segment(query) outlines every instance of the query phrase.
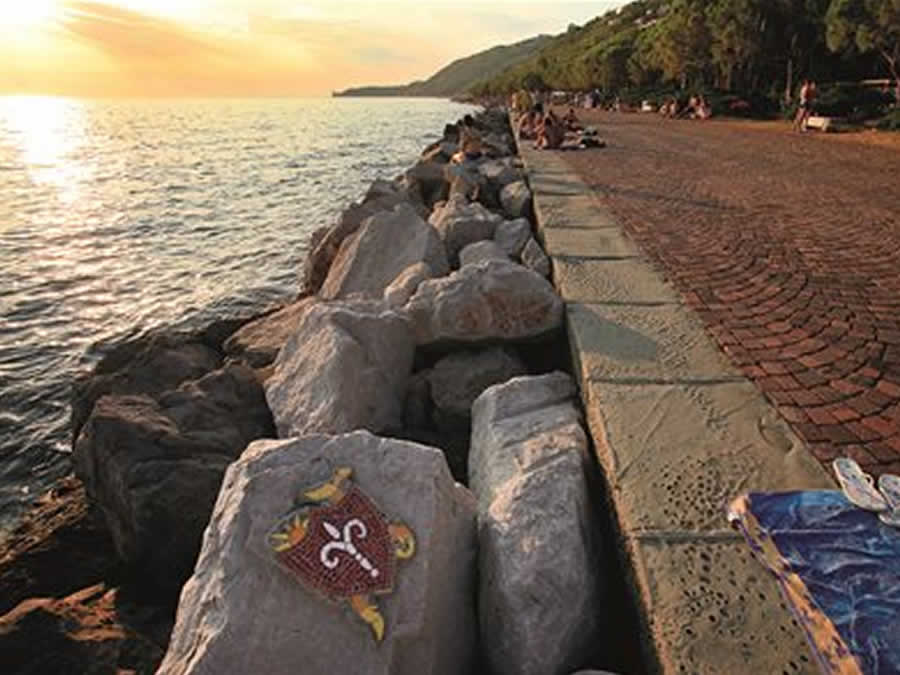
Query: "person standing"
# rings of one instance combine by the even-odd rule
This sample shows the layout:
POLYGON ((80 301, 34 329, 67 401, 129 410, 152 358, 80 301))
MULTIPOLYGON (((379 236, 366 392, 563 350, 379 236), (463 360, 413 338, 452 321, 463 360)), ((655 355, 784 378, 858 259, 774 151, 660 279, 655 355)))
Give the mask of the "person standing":
POLYGON ((799 96, 800 96, 799 107, 794 120, 794 130, 802 132, 806 131, 806 124, 811 114, 812 101, 815 95, 815 84, 806 78, 801 85, 799 96))

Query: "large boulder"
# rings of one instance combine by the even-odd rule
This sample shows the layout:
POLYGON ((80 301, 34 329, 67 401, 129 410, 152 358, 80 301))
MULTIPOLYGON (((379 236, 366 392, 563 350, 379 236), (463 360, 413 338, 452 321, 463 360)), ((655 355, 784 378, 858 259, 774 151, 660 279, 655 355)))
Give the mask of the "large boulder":
MULTIPOLYGON (((433 448, 359 432, 340 436, 315 435, 281 441, 254 443, 229 469, 211 519, 194 574, 184 587, 169 647, 159 672, 168 675, 309 673, 357 673, 369 675, 454 675, 472 672, 476 622, 473 610, 475 542, 474 501, 469 491, 453 482, 442 454, 433 448), (346 599, 334 602, 308 588, 277 563, 270 546, 273 527, 285 520, 300 491, 328 480, 339 466, 352 469, 352 480, 390 520, 406 523, 416 540, 413 557, 397 561, 392 592, 370 596, 383 620, 383 640, 377 643, 371 628, 352 612, 346 599)), ((331 524, 344 533, 354 512, 330 514, 331 524)), ((354 543, 363 556, 374 559, 378 549, 357 535, 354 543)), ((336 552, 338 573, 346 573, 356 564, 353 557, 336 552)), ((305 537, 317 536, 312 527, 305 537)))
POLYGON ((500 201, 507 216, 511 218, 529 218, 531 211, 531 192, 524 181, 516 181, 505 186, 500 193, 500 201))
POLYGON ((422 196, 424 203, 429 206, 446 197, 449 187, 444 171, 446 163, 440 156, 434 156, 427 159, 423 159, 419 161, 405 173, 405 178, 408 183, 416 188, 422 196))
POLYGON ((459 255, 460 266, 479 263, 488 260, 497 260, 506 261, 510 259, 503 250, 492 240, 484 240, 470 244, 463 248, 459 255))
POLYGON ((401 204, 389 212, 382 212, 368 219, 355 234, 344 241, 319 294, 326 299, 344 298, 352 294, 358 294, 364 297, 381 298, 385 290, 398 275, 411 265, 423 262, 427 264, 434 275, 440 276, 450 271, 442 241, 433 227, 427 223, 407 204, 401 204))
POLYGON ((527 267, 543 277, 549 277, 551 270, 551 264, 549 259, 538 242, 534 238, 530 238, 522 251, 521 256, 522 263, 527 267))
POLYGON ((411 319, 418 344, 453 343, 474 344, 493 341, 530 339, 544 336, 561 327, 564 304, 547 280, 523 266, 510 262, 492 260, 466 266, 448 276, 423 282, 403 310, 411 319))
POLYGON ((493 238, 497 225, 503 219, 496 214, 492 213, 479 203, 469 203, 463 195, 454 195, 442 208, 433 212, 428 222, 434 226, 444 243, 451 265, 457 265, 459 253, 466 245, 479 241, 493 238))
POLYGON ((523 218, 509 220, 505 220, 498 224, 494 236, 494 241, 509 257, 519 259, 525 246, 532 238, 531 224, 527 219, 523 218))
POLYGON ((250 367, 231 363, 220 370, 154 398, 146 396, 103 396, 95 405, 74 446, 73 459, 76 475, 83 481, 90 497, 99 506, 120 558, 145 573, 148 581, 161 588, 176 588, 189 576, 226 466, 239 455, 252 440, 274 436, 274 429, 261 386, 250 367))
POLYGON ((272 363, 283 345, 296 330, 305 312, 318 301, 315 297, 306 297, 290 304, 275 312, 247 324, 233 334, 223 343, 226 356, 242 360, 254 368, 264 368, 272 363))
POLYGON ((298 329, 281 350, 275 364, 275 371, 266 383, 266 396, 277 426, 279 438, 315 433, 340 433, 357 429, 366 429, 375 432, 398 428, 401 424, 407 381, 413 365, 414 343, 410 325, 405 317, 389 309, 380 301, 319 303, 306 312, 298 329))
POLYGON ((493 159, 483 163, 479 166, 478 170, 485 178, 498 192, 507 185, 521 179, 521 175, 512 157, 501 159, 493 159))
POLYGON ((161 392, 174 389, 184 382, 197 379, 221 366, 222 358, 218 352, 197 339, 185 335, 163 334, 153 334, 117 346, 103 357, 91 373, 78 377, 73 384, 71 403, 72 442, 75 442, 81 429, 98 399, 105 395, 111 394, 155 396, 161 392))
POLYGON ((388 286, 384 291, 383 298, 388 307, 395 309, 404 306, 423 281, 435 277, 431 267, 426 262, 420 262, 409 266, 400 273, 388 286))
POLYGON ((428 374, 431 395, 435 408, 435 420, 439 428, 468 426, 471 418, 471 407, 475 400, 488 388, 494 385, 528 373, 527 366, 515 355, 506 349, 498 347, 481 350, 466 350, 453 353, 439 360, 428 374))
POLYGON ((486 390, 473 405, 472 441, 469 458, 469 481, 478 501, 479 547, 479 615, 483 648, 492 671, 497 675, 565 675, 584 665, 596 641, 603 604, 596 575, 599 560, 592 535, 597 526, 591 521, 588 469, 588 445, 574 401, 575 388, 570 376, 558 372, 542 376, 517 378, 486 390))
POLYGON ((303 271, 303 293, 314 294, 318 293, 328 274, 332 264, 339 251, 344 240, 358 230, 365 220, 383 211, 390 211, 400 204, 407 203, 423 217, 428 211, 422 203, 417 186, 408 183, 404 179, 393 181, 376 180, 370 188, 363 200, 353 204, 342 212, 336 224, 329 228, 319 228, 312 234, 306 261, 303 271))

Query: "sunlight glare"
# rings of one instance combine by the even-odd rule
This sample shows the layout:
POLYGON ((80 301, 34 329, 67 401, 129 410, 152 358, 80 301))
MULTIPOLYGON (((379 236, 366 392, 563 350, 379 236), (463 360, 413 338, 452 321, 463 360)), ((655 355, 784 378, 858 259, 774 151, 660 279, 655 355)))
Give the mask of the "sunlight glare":
POLYGON ((58 17, 59 5, 58 0, 25 0, 6 3, 0 9, 0 30, 5 30, 11 32, 43 27, 49 24, 58 17))
POLYGON ((78 198, 82 185, 90 179, 91 168, 77 156, 85 141, 83 104, 74 100, 50 97, 21 96, 0 98, 0 130, 5 129, 21 154, 22 159, 34 183, 52 186, 61 198, 70 202, 78 198))

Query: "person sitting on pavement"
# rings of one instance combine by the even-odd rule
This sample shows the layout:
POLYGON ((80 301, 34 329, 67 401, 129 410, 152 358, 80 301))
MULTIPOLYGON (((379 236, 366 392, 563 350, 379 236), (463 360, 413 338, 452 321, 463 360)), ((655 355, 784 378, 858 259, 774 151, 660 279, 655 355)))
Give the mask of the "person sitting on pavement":
POLYGON ((517 136, 519 140, 534 140, 537 136, 537 128, 539 120, 536 114, 530 111, 526 111, 519 119, 517 130, 517 136))
POLYGON ((577 132, 583 129, 575 113, 574 108, 570 107, 567 113, 562 120, 568 131, 577 132))
POLYGON ((562 144, 565 137, 565 127, 561 120, 555 116, 552 110, 548 110, 538 131, 536 148, 541 149, 558 149, 562 144))

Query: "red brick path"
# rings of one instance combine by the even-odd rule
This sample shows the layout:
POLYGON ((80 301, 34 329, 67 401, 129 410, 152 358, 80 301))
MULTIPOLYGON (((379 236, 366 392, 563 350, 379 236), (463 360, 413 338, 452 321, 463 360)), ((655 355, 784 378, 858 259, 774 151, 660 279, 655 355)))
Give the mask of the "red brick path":
POLYGON ((567 153, 566 157, 704 321, 710 334, 741 370, 757 384, 824 464, 839 455, 850 455, 875 474, 900 471, 900 151, 769 129, 750 129, 724 122, 666 121, 650 116, 596 113, 588 122, 597 125, 610 146, 603 150, 567 153))

